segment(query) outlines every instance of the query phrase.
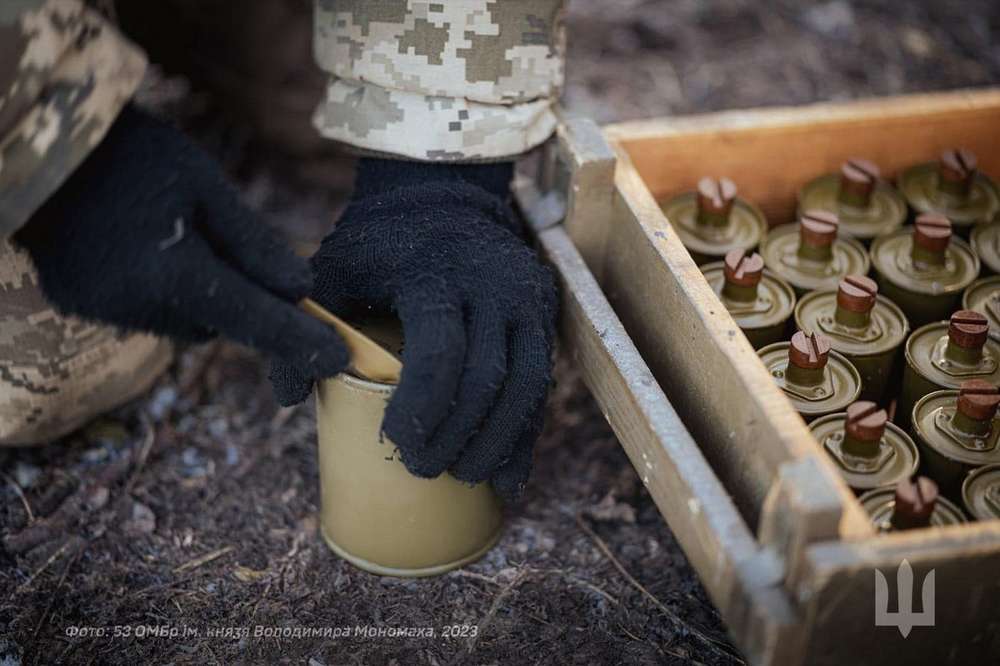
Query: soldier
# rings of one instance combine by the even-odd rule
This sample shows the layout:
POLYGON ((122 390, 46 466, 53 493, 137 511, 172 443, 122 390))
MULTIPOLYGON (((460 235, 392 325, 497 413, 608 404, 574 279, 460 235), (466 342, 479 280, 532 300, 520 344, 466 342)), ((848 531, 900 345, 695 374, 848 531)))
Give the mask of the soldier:
POLYGON ((563 64, 560 0, 316 1, 314 50, 330 81, 313 121, 321 134, 361 153, 352 202, 307 267, 246 210, 214 161, 176 130, 151 118, 128 102, 143 74, 145 57, 102 18, 77 0, 21 0, 0 4, 0 232, 5 238, 0 265, 0 443, 23 444, 57 437, 102 411, 143 391, 168 362, 168 347, 158 336, 195 341, 217 333, 272 356, 272 380, 278 401, 289 406, 305 399, 315 381, 343 370, 348 356, 337 334, 297 310, 295 302, 307 294, 341 315, 363 306, 397 313, 405 329, 404 373, 382 423, 411 472, 432 478, 447 469, 465 482, 491 481, 502 495, 515 498, 527 480, 550 375, 557 300, 552 277, 526 245, 508 203, 513 160, 551 135, 563 64))

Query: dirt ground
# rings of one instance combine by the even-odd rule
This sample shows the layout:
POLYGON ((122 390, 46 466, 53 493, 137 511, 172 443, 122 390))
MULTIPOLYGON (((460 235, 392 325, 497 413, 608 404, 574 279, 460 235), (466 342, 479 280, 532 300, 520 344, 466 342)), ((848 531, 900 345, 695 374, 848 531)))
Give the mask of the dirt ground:
MULTIPOLYGON (((264 363, 246 350, 222 343, 186 350, 149 396, 107 415, 82 431, 42 448, 0 451, 0 664, 171 664, 290 663, 299 664, 742 663, 720 619, 595 405, 567 363, 560 362, 546 431, 537 449, 535 473, 522 501, 509 509, 505 536, 483 560, 461 571, 426 580, 395 580, 362 573, 334 556, 316 536, 318 496, 313 405, 279 411, 271 397, 264 363), (381 629, 433 628, 434 638, 253 636, 254 632, 360 626, 381 629), (443 638, 445 626, 477 627, 475 637, 443 638), (115 636, 115 627, 145 636, 115 636)), ((570 14, 571 53, 566 101, 570 107, 604 122, 619 119, 981 85, 1000 81, 1000 5, 993 0, 884 2, 775 2, 676 0, 671 2, 572 0, 570 14)), ((273 217, 330 218, 338 196, 282 183, 274 163, 245 156, 234 170, 246 187, 247 199, 273 217)), ((234 162, 226 141, 201 133, 228 165, 234 162)))

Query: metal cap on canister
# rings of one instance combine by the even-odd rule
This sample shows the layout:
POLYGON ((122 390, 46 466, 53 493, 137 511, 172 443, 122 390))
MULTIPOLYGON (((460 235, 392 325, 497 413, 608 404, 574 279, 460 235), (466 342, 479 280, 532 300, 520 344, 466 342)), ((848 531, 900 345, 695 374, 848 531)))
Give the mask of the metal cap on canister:
POLYGON ((914 225, 914 243, 928 250, 936 252, 943 252, 948 246, 952 236, 952 226, 950 220, 944 215, 937 213, 923 213, 916 218, 914 225))
POLYGON ((845 421, 845 433, 847 437, 858 442, 871 443, 878 443, 884 434, 886 425, 888 421, 888 416, 885 410, 878 407, 873 401, 858 401, 847 407, 845 421))
POLYGON ((697 219, 699 223, 723 225, 728 222, 738 191, 734 182, 728 178, 714 178, 706 177, 699 180, 697 187, 697 204, 698 212, 697 219))
POLYGON ((895 489, 895 502, 891 522, 893 529, 900 530, 927 527, 931 524, 931 520, 939 494, 938 487, 934 481, 926 477, 918 477, 914 479, 906 479, 898 483, 895 489))
POLYGON ((874 307, 877 301, 878 287, 875 281, 865 276, 851 275, 842 279, 838 285, 837 300, 837 307, 849 312, 863 314, 869 313, 874 307))
POLYGON ((804 212, 800 218, 800 244, 810 248, 828 248, 836 241, 839 223, 839 218, 835 213, 821 210, 810 210, 804 212))
POLYGON ((957 411, 965 417, 978 422, 989 422, 993 420, 1000 405, 1000 388, 982 379, 972 379, 962 383, 957 402, 957 411))
POLYGON ((839 200, 845 204, 861 207, 870 206, 872 195, 881 176, 879 168, 871 161, 860 158, 852 158, 842 164, 840 171, 840 181, 839 200))
POLYGON ((971 151, 963 149, 951 149, 943 152, 939 159, 938 166, 939 188, 943 191, 957 196, 964 197, 968 196, 975 181, 977 170, 977 158, 971 151))
POLYGON ((982 350, 989 336, 989 324, 987 318, 981 313, 971 310, 961 310, 952 314, 949 320, 948 335, 950 344, 965 350, 982 350))
POLYGON ((829 339, 820 334, 798 331, 792 337, 788 350, 788 358, 789 364, 801 369, 808 370, 822 369, 826 366, 831 346, 829 339))
POLYGON ((724 274, 726 283, 740 287, 756 287, 762 279, 764 266, 764 260, 758 253, 737 249, 726 254, 724 261, 724 274))
POLYGON ((864 458, 872 458, 878 455, 880 442, 885 432, 888 416, 887 412, 870 401, 859 401, 847 406, 844 423, 845 437, 843 441, 843 450, 847 454, 864 458))

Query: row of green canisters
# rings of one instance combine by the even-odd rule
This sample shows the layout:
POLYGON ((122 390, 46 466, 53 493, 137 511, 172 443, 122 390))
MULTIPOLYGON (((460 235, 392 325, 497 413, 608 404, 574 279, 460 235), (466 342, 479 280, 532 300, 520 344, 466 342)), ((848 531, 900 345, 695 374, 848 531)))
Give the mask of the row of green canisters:
POLYGON ((965 150, 951 150, 936 161, 906 169, 897 180, 898 188, 880 179, 877 167, 862 159, 849 160, 839 172, 812 180, 799 193, 799 221, 770 229, 760 209, 738 197, 735 184, 727 179, 702 179, 697 191, 671 199, 663 207, 668 219, 776 381, 797 408, 882 530, 957 522, 1000 518, 1000 420, 996 417, 1000 396, 1000 274, 1000 243, 1000 193, 991 179, 976 170, 976 158, 965 150), (894 408, 894 419, 879 405, 894 408))

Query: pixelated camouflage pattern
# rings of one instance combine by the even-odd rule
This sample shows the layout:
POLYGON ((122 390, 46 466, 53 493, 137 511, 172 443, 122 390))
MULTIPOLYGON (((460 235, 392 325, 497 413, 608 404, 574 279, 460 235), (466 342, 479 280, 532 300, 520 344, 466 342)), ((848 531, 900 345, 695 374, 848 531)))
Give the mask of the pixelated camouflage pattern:
POLYGON ((0 445, 21 445, 43 443, 68 433, 100 414, 142 394, 165 369, 172 359, 172 346, 162 339, 142 334, 126 334, 109 327, 87 323, 72 317, 64 317, 55 312, 42 295, 30 256, 6 240, 0 240, 0 445))
POLYGON ((79 0, 0 0, 0 238, 16 232, 100 141, 118 113, 140 83, 146 64, 145 57, 97 13, 85 7, 79 0))
POLYGON ((316 0, 314 46, 318 65, 331 74, 327 92, 313 120, 323 136, 342 141, 363 150, 423 160, 472 161, 495 159, 517 155, 546 140, 557 124, 552 108, 563 83, 564 51, 563 0, 382 0, 316 0))

